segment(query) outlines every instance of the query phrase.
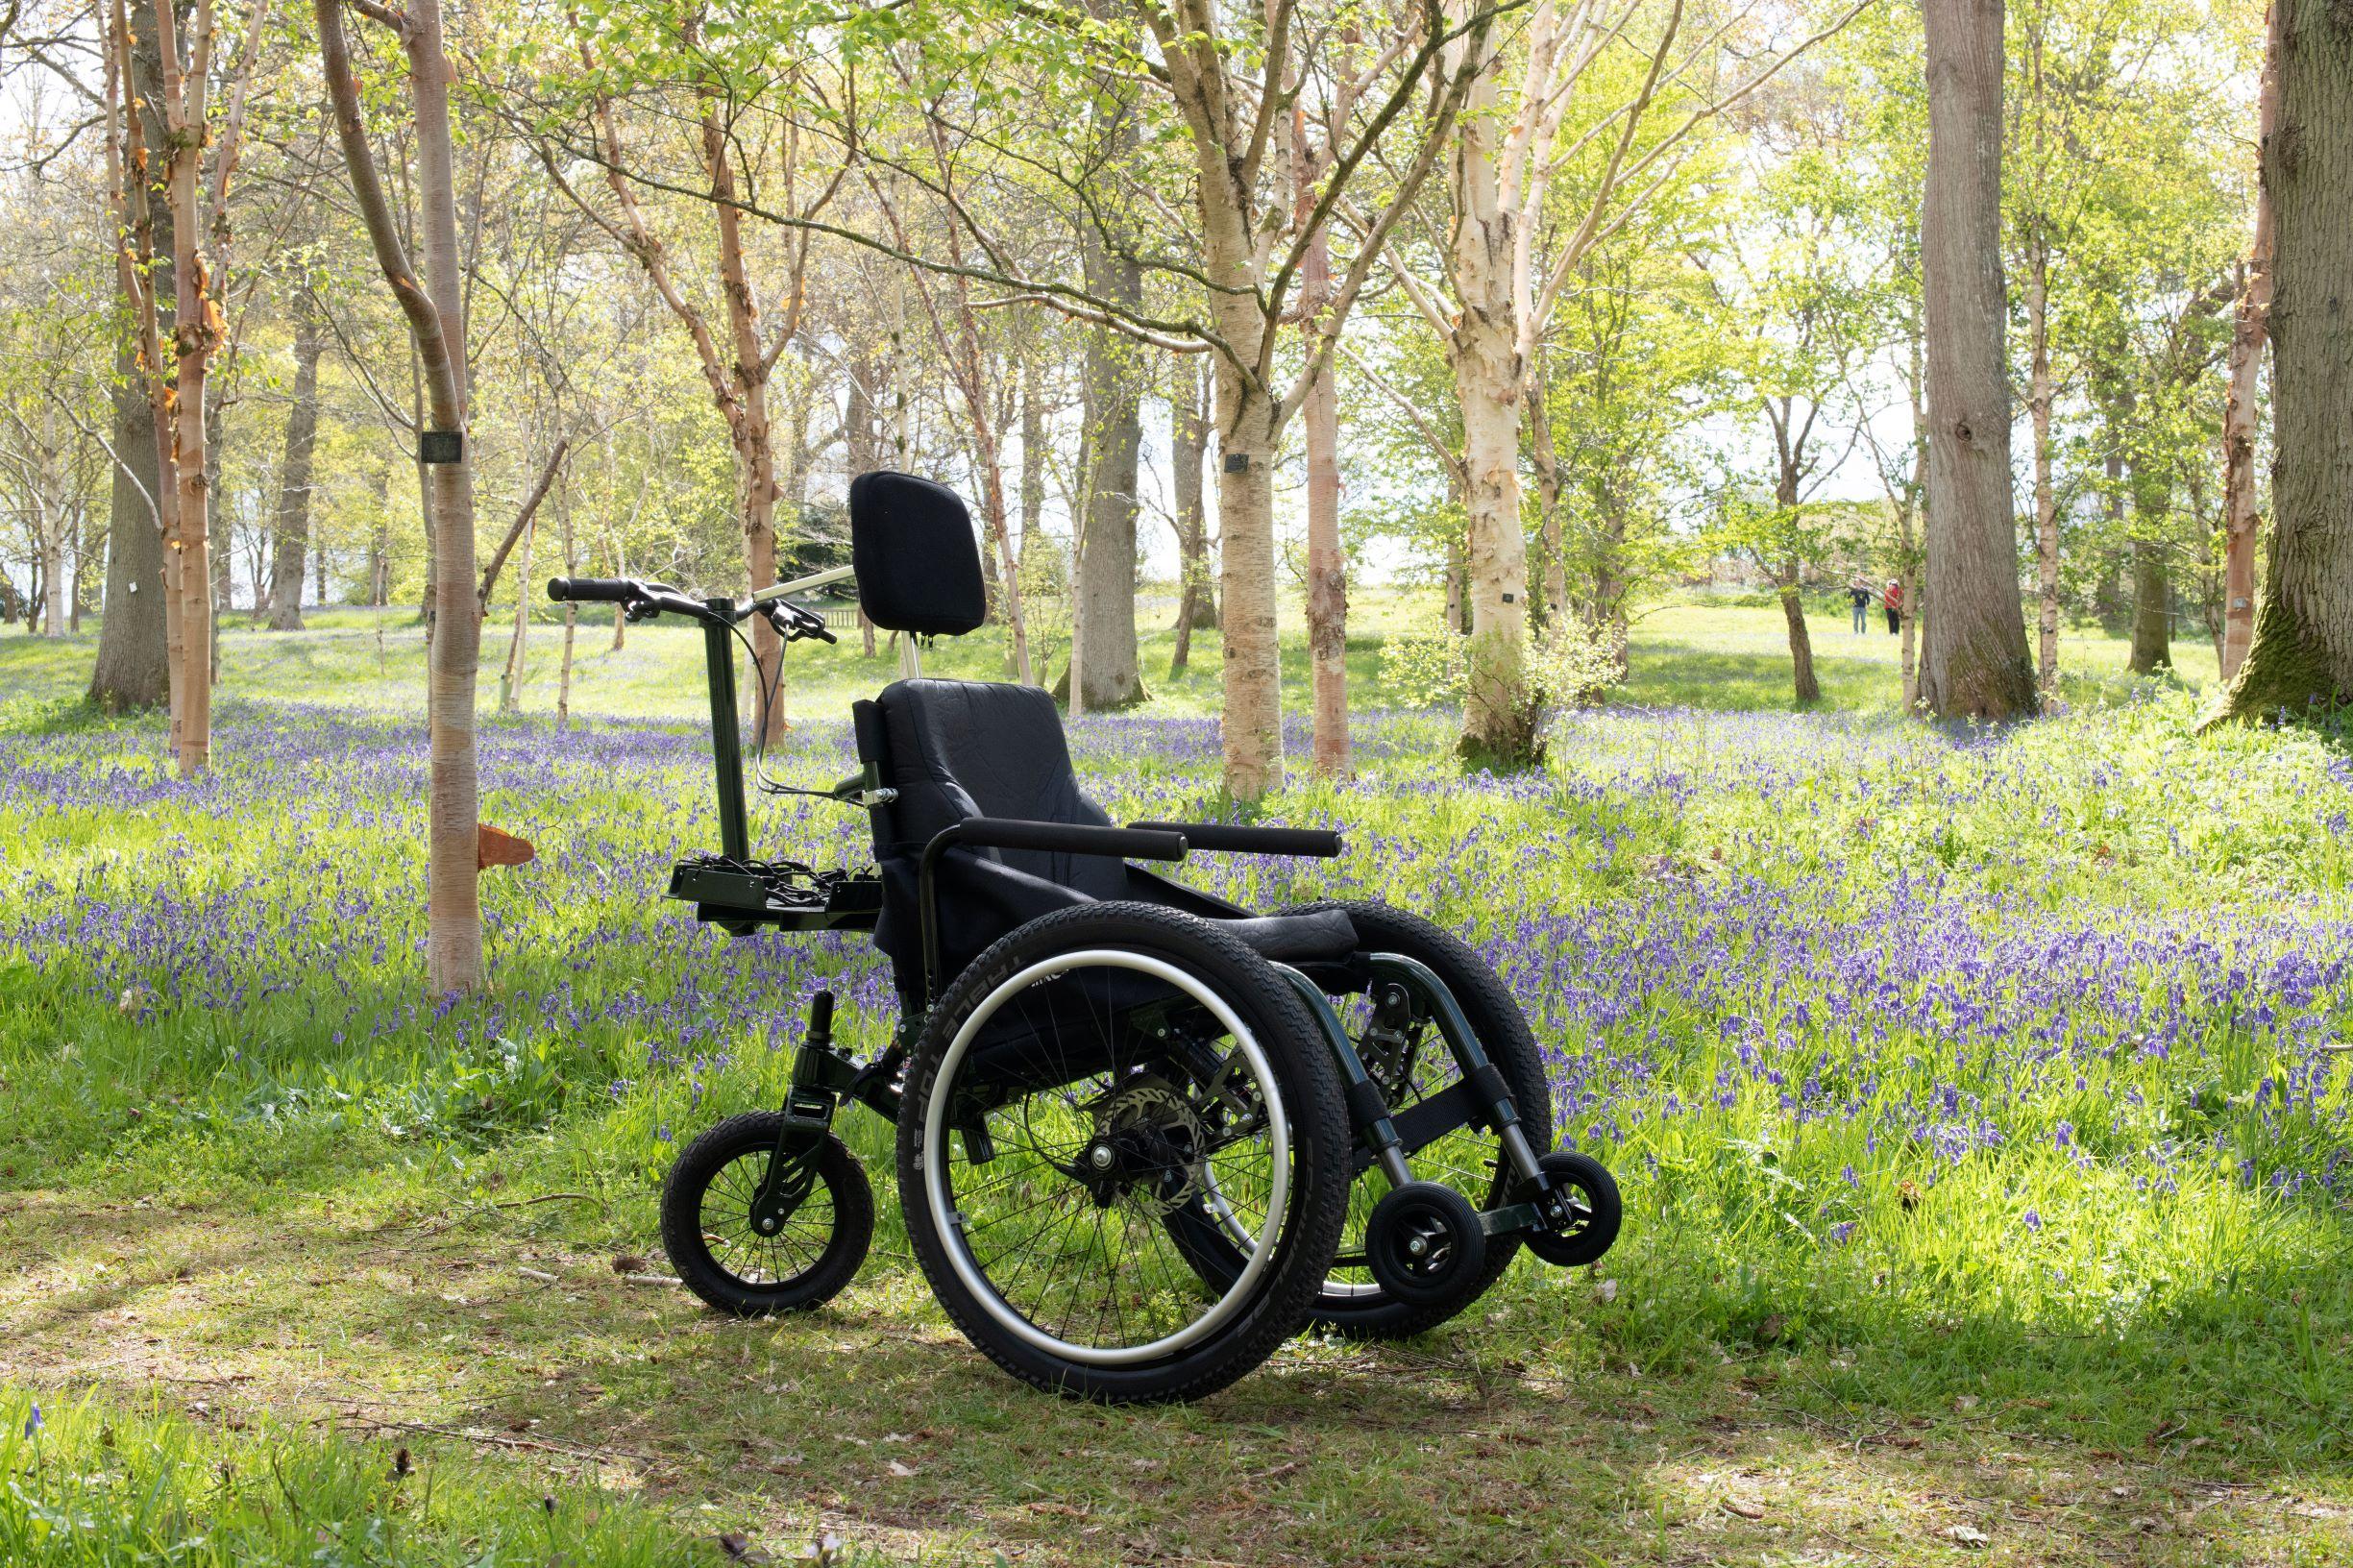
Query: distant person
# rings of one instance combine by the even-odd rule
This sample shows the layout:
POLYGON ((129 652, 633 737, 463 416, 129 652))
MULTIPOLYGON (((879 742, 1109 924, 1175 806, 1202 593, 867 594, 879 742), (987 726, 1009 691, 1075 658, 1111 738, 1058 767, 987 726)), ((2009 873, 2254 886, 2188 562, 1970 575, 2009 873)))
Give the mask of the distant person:
POLYGON ((1852 576, 1848 587, 1852 612, 1852 632, 1857 635, 1867 633, 1869 609, 1874 595, 1869 581, 1858 570, 1852 576))
POLYGON ((1881 597, 1886 613, 1889 634, 1894 635, 1900 632, 1904 602, 1904 592, 1900 580, 1890 579, 1881 597))

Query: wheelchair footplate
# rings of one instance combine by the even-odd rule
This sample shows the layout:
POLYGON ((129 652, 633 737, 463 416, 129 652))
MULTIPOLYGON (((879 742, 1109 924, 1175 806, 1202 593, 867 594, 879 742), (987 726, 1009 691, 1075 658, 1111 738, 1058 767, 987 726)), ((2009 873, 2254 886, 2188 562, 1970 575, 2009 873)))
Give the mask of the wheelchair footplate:
POLYGON ((819 870, 797 862, 743 860, 704 853, 677 863, 673 869, 667 896, 696 905, 697 919, 740 936, 763 927, 796 931, 872 930, 882 906, 882 883, 874 871, 819 870))

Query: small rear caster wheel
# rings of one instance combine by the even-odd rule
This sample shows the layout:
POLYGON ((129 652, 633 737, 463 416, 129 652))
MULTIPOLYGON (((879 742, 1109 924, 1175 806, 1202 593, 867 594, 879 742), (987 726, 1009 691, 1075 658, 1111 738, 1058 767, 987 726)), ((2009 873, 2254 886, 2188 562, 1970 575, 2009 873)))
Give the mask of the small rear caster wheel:
POLYGON ((814 1309, 837 1294, 853 1279, 870 1245, 874 1215, 870 1185, 854 1154, 833 1134, 800 1139, 786 1150, 781 1190, 760 1202, 784 1124, 780 1112, 738 1114, 699 1136, 683 1151, 666 1182, 661 1207, 664 1247, 682 1283, 710 1306, 739 1316, 757 1316, 814 1309))
POLYGON ((1482 1287, 1487 1242, 1477 1212, 1458 1191, 1435 1182, 1414 1181, 1394 1188, 1374 1208, 1364 1226, 1366 1264, 1381 1286, 1395 1299, 1420 1306, 1453 1303, 1482 1287))
POLYGON ((1541 1156, 1537 1167, 1553 1180, 1552 1193, 1539 1193, 1532 1185, 1523 1185, 1515 1196, 1518 1201, 1542 1203, 1551 1198, 1556 1208, 1550 1226, 1522 1233, 1522 1238, 1529 1250, 1547 1262, 1568 1268, 1595 1262, 1607 1252, 1619 1234, 1623 1212, 1618 1187, 1605 1167, 1589 1156, 1570 1151, 1557 1151, 1541 1156))

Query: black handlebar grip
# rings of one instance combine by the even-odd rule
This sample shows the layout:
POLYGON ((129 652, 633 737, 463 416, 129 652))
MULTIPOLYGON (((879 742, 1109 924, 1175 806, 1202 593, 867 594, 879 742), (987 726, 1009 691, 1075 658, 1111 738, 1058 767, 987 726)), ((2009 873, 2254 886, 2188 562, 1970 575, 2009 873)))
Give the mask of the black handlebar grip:
POLYGON ((814 993, 810 1005, 807 1034, 810 1039, 821 1041, 830 1041, 835 1006, 835 995, 829 989, 821 989, 814 993))
POLYGON ((1143 821, 1130 824, 1133 828, 1182 833, 1193 849, 1314 858, 1335 858, 1344 851, 1342 836, 1335 831, 1249 825, 1179 823, 1143 821))
POLYGON ((629 603, 639 593, 637 585, 627 580, 580 577, 556 577, 550 580, 547 589, 549 599, 553 601, 629 603))

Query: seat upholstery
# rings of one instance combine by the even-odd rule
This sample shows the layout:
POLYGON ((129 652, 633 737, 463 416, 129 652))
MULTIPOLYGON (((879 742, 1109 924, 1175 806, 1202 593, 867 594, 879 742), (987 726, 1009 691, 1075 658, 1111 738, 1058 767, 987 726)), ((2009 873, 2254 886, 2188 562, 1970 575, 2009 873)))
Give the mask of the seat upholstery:
MULTIPOLYGON (((920 960, 915 906, 918 863, 925 844, 952 823, 974 816, 1109 826, 1112 820, 1079 789, 1053 698, 1040 687, 918 678, 892 684, 877 698, 883 757, 869 757, 898 795, 887 811, 876 813, 877 855, 885 877, 885 910, 875 940, 895 961, 902 991, 919 990, 920 960)), ((1133 899, 1162 904, 1212 919, 1270 961, 1293 964, 1337 962, 1355 951, 1357 937, 1345 914, 1336 910, 1302 916, 1260 917, 1213 896, 1104 856, 958 846, 942 857, 940 898, 942 959, 949 976, 1016 926, 1054 910, 1093 900, 1133 899)))
MULTIPOLYGON (((1079 791, 1052 697, 1040 687, 917 678, 893 684, 879 698, 890 752, 891 781, 900 794, 895 809, 899 836, 918 847, 959 820, 974 816, 1108 826, 1111 819, 1079 791)), ((1096 899, 1125 897, 1126 876, 1118 862, 1103 857, 990 849, 982 856, 1096 899)))

